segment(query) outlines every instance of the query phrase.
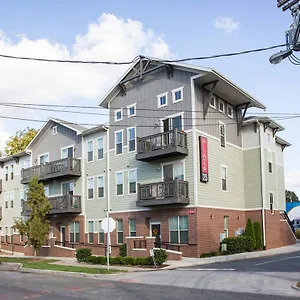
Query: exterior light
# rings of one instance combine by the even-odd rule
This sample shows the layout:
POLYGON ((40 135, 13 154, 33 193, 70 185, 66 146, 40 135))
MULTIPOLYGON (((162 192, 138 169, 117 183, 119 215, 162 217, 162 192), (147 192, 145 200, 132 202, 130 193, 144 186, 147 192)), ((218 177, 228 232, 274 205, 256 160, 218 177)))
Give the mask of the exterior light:
POLYGON ((284 51, 281 51, 272 55, 269 59, 270 63, 273 64, 277 64, 279 63, 284 59, 291 55, 293 51, 291 50, 293 49, 288 49, 284 51))

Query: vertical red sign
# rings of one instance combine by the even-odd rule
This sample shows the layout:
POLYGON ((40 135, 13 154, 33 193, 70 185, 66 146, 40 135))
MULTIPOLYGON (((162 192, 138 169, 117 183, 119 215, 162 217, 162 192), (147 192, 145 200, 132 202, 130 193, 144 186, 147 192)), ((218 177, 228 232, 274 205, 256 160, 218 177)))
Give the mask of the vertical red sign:
POLYGON ((200 181, 203 182, 208 182, 208 146, 207 142, 208 142, 206 137, 199 136, 199 142, 200 160, 200 181))

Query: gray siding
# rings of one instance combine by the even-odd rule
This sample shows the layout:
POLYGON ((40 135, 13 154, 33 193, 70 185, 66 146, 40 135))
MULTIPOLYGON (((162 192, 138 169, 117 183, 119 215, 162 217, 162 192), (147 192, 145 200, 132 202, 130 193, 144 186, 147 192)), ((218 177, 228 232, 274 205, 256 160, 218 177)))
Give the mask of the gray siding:
POLYGON ((245 191, 244 189, 245 195, 245 209, 253 209, 262 207, 262 196, 261 167, 260 152, 260 148, 256 148, 258 149, 245 150, 243 155, 244 159, 244 173, 245 191))
POLYGON ((124 145, 127 145, 127 135, 126 128, 133 126, 137 126, 137 137, 142 137, 161 132, 161 128, 155 124, 160 124, 160 119, 177 113, 184 112, 184 129, 187 130, 191 128, 192 120, 192 115, 190 78, 195 74, 178 70, 174 70, 174 76, 170 78, 167 77, 165 70, 161 70, 146 77, 143 82, 138 81, 128 84, 126 95, 123 96, 119 95, 111 102, 110 119, 111 128, 110 135, 110 149, 114 149, 114 131, 124 129, 124 145), (183 101, 176 103, 172 103, 172 90, 184 86, 183 93, 183 101), (167 92, 168 92, 168 105, 159 109, 158 108, 158 104, 157 95, 161 94, 167 92), (136 103, 137 113, 137 117, 127 118, 127 106, 136 103), (115 123, 114 113, 115 109, 121 108, 123 106, 123 120, 115 123))

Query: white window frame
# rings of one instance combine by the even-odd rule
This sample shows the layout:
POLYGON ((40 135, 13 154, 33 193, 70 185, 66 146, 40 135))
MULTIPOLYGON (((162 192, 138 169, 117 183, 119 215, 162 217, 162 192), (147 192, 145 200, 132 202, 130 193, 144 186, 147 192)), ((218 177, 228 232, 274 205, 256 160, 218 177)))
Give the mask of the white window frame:
POLYGON ((104 199, 105 197, 105 175, 103 174, 98 175, 96 176, 97 184, 97 199, 104 199), (99 190, 98 179, 99 177, 103 177, 103 197, 99 197, 99 190))
POLYGON ((128 118, 132 118, 132 117, 136 116, 136 103, 132 104, 127 106, 127 114, 128 118), (134 114, 132 115, 130 115, 130 108, 131 108, 134 107, 134 114))
POLYGON ((133 169, 128 170, 128 175, 127 173, 128 177, 128 195, 133 195, 137 194, 137 172, 137 168, 133 168, 133 169), (135 171, 136 173, 136 192, 134 193, 130 193, 130 184, 129 177, 129 173, 133 171, 135 171))
POLYGON ((221 164, 220 168, 221 186, 221 191, 224 192, 228 192, 228 169, 226 165, 221 164), (222 174, 223 168, 225 168, 226 182, 226 190, 223 190, 223 181, 222 174))
POLYGON ((163 128, 163 121, 169 119, 175 118, 176 117, 181 116, 181 123, 182 131, 184 131, 184 112, 181 112, 171 115, 161 118, 160 119, 160 125, 161 131, 162 133, 164 129, 163 128))
POLYGON ((105 234, 101 227, 101 222, 102 224, 103 219, 99 220, 98 221, 98 244, 104 244, 105 242, 105 234), (100 243, 100 233, 103 234, 103 242, 100 243))
POLYGON ((233 119, 234 117, 234 113, 233 106, 228 104, 227 107, 227 113, 228 117, 229 117, 233 119), (232 114, 230 115, 228 110, 230 107, 232 114))
POLYGON ((97 160, 103 160, 105 156, 105 144, 104 137, 102 136, 100 137, 98 137, 96 141, 97 145, 97 160), (98 145, 99 147, 99 140, 102 139, 103 145, 103 158, 99 158, 98 152, 99 148, 98 145))
POLYGON ((87 177, 87 200, 93 200, 95 197, 95 181, 94 177, 87 177), (93 179, 91 180, 93 180, 93 197, 91 198, 89 198, 89 180, 93 179))
POLYGON ((225 101, 224 101, 220 99, 219 98, 218 104, 218 108, 219 112, 222 112, 220 113, 225 114, 226 110, 225 103, 225 101), (220 103, 224 104, 223 105, 223 108, 225 109, 221 110, 220 108, 220 103))
POLYGON ((226 148, 226 142, 227 144, 226 137, 226 124, 220 121, 219 122, 219 130, 220 146, 223 150, 224 149, 226 148), (224 125, 224 132, 225 130, 224 135, 224 147, 222 146, 221 137, 221 126, 224 125))
POLYGON ((127 130, 127 145, 128 153, 135 152, 136 152, 137 146, 136 130, 136 126, 131 126, 133 127, 128 127, 127 130), (129 140, 130 142, 129 137, 129 130, 131 129, 135 129, 135 149, 130 151, 129 146, 129 140))
POLYGON ((168 92, 167 92, 157 95, 158 104, 158 108, 160 108, 164 107, 168 105, 168 92), (160 101, 161 97, 165 97, 164 96, 166 97, 166 103, 162 105, 159 103, 161 103, 160 101))
POLYGON ((229 216, 224 216, 224 230, 225 238, 228 238, 229 236, 229 216), (227 229, 226 227, 227 225, 227 229))
POLYGON ((48 152, 46 153, 45 153, 38 155, 38 162, 40 166, 41 162, 40 164, 40 158, 45 155, 48 155, 49 163, 50 161, 50 153, 48 152))
POLYGON ((267 133, 267 138, 269 144, 271 141, 271 134, 269 133, 267 133))
POLYGON ((57 125, 53 127, 52 130, 53 136, 57 135, 57 125))
POLYGON ((95 221, 93 220, 89 220, 87 221, 88 229, 88 244, 94 244, 95 240, 94 240, 95 226, 95 221), (90 222, 93 222, 93 229, 91 233, 89 227, 90 222), (90 234, 92 234, 92 238, 93 240, 91 243, 90 240, 90 234))
POLYGON ((122 155, 124 153, 123 149, 124 151, 123 147, 124 149, 124 129, 122 129, 120 130, 114 132, 115 141, 114 139, 115 151, 115 155, 122 155), (121 133, 120 132, 122 133, 122 151, 121 153, 117 153, 117 138, 116 140, 117 133, 121 133))
POLYGON ((86 143, 86 159, 87 163, 90 163, 94 161, 94 140, 87 140, 86 143), (92 160, 89 161, 88 158, 88 153, 89 153, 88 149, 88 145, 91 141, 92 145, 92 160))
POLYGON ((122 109, 118 109, 114 111, 115 121, 116 122, 122 121, 123 119, 123 113, 122 109), (117 119, 117 113, 120 112, 121 112, 121 118, 119 119, 117 119))
POLYGON ((269 208, 271 213, 274 214, 275 210, 274 203, 275 205, 275 195, 273 191, 269 191, 269 208), (271 198, 271 195, 273 195, 273 204, 272 202, 273 207, 271 211, 271 202, 270 204, 271 200, 270 202, 271 198))
POLYGON ((73 150, 73 158, 74 156, 74 149, 75 145, 73 145, 75 144, 64 147, 61 148, 61 159, 63 159, 62 154, 64 149, 72 148, 73 150))
POLYGON ((161 163, 161 178, 162 182, 164 180, 163 167, 163 166, 172 164, 173 166, 173 180, 175 180, 174 177, 174 165, 178 164, 182 164, 183 166, 183 181, 185 181, 186 177, 186 169, 185 165, 186 161, 184 160, 181 160, 177 161, 173 161, 161 163))
POLYGON ((115 195, 118 197, 124 196, 125 192, 124 194, 125 187, 124 182, 124 171, 119 171, 115 172, 115 195), (119 194, 118 196, 117 191, 117 174, 118 174, 121 173, 122 175, 122 186, 123 184, 122 194, 119 194))
POLYGON ((134 218, 130 218, 128 219, 129 235, 130 237, 134 237, 137 236, 137 224, 135 216, 134 218), (131 230, 134 228, 131 228, 131 224, 132 225, 130 221, 133 220, 134 220, 135 226, 135 231, 131 230), (136 235, 132 235, 133 231, 135 234, 136 235))
POLYGON ((214 105, 212 105, 210 101, 211 99, 209 101, 209 106, 214 109, 216 109, 217 99, 218 98, 214 95, 213 94, 212 99, 214 99, 214 105))
POLYGON ((273 152, 271 150, 267 150, 268 152, 268 172, 269 174, 273 174, 274 172, 273 157, 273 152), (271 166, 272 172, 270 172, 269 164, 271 163, 271 166))
POLYGON ((187 244, 183 243, 181 243, 181 240, 180 235, 181 231, 184 231, 188 233, 189 236, 189 223, 188 216, 186 215, 180 215, 174 216, 172 215, 168 217, 168 225, 169 241, 171 244, 175 244, 176 243, 172 243, 171 238, 171 231, 175 231, 173 230, 171 230, 171 218, 172 218, 176 217, 178 220, 178 226, 176 231, 178 232, 178 245, 187 245, 189 243, 189 237, 187 242, 187 244), (187 218, 188 224, 188 229, 180 229, 180 217, 184 217, 187 218))
POLYGON ((184 99, 184 95, 183 93, 184 87, 182 86, 178 88, 172 90, 172 101, 173 103, 177 103, 183 101, 184 99), (181 99, 177 100, 175 100, 175 93, 179 91, 181 91, 181 99))

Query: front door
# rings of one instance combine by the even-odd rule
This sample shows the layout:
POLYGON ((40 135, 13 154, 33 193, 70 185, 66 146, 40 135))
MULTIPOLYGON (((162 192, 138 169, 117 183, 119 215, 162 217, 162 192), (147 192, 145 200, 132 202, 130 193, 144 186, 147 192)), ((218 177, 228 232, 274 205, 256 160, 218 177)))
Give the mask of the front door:
POLYGON ((61 244, 64 248, 65 247, 66 237, 65 226, 61 226, 61 244))
POLYGON ((163 180, 166 181, 173 181, 173 164, 169 164, 167 165, 163 165, 163 180))
POLYGON ((151 224, 151 231, 152 237, 155 237, 156 248, 157 247, 161 246, 158 244, 161 243, 161 224, 159 223, 155 223, 157 224, 151 224))

